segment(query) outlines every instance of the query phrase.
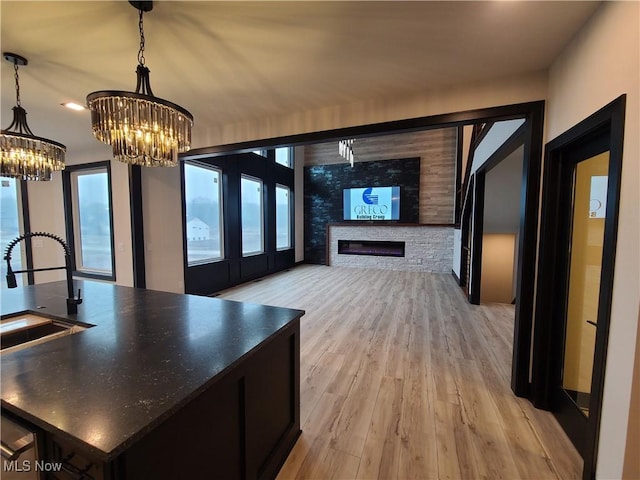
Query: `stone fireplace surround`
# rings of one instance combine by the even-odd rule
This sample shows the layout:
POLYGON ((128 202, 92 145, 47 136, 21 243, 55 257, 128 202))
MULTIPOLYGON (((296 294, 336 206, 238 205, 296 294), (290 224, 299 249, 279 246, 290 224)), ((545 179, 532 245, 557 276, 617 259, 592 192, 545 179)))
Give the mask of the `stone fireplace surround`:
POLYGON ((362 268, 431 272, 438 273, 451 273, 453 261, 453 225, 392 224, 357 224, 337 223, 327 225, 327 240, 329 265, 362 268), (404 256, 384 256, 338 253, 338 240, 397 242, 405 242, 404 256))

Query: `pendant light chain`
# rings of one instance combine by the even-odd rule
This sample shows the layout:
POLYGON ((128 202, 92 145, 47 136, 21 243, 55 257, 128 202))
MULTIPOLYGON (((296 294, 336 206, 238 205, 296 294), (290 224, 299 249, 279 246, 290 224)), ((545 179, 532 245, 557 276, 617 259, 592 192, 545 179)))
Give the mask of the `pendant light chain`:
POLYGON ((21 106, 20 95, 19 76, 18 69, 18 64, 15 60, 14 63, 14 76, 15 80, 16 96, 16 102, 18 107, 20 107, 21 106))
POLYGON ((140 46, 138 54, 138 61, 140 65, 145 65, 145 58, 144 54, 145 46, 145 41, 143 25, 143 11, 142 8, 139 12, 139 22, 140 42, 140 46))

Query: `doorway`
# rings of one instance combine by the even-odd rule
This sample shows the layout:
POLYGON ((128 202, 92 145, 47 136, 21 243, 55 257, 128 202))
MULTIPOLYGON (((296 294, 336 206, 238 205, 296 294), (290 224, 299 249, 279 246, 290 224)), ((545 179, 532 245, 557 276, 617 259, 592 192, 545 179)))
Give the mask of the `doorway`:
MULTIPOLYGON (((518 273, 516 283, 516 297, 511 386, 516 396, 527 397, 530 392, 530 369, 535 283, 540 180, 545 101, 532 102, 393 121, 315 132, 191 150, 180 158, 184 160, 198 160, 274 147, 287 146, 302 146, 311 143, 334 141, 346 138, 358 138, 448 127, 491 123, 504 120, 525 119, 527 127, 521 132, 524 140, 523 183, 521 228, 518 240, 518 273)), ((474 185, 473 191, 479 188, 473 175, 465 177, 474 185)), ((468 189, 460 189, 457 193, 461 195, 468 189)))
POLYGON ((607 348, 615 256, 625 100, 623 96, 547 144, 544 165, 543 195, 532 372, 532 400, 536 407, 550 409, 584 459, 583 479, 594 479, 607 348))
POLYGON ((499 303, 516 305, 516 289, 519 228, 520 228, 522 188, 522 177, 524 154, 524 144, 521 144, 517 149, 503 159, 496 165, 486 171, 485 178, 483 218, 482 227, 482 248, 480 290, 480 303, 499 303))

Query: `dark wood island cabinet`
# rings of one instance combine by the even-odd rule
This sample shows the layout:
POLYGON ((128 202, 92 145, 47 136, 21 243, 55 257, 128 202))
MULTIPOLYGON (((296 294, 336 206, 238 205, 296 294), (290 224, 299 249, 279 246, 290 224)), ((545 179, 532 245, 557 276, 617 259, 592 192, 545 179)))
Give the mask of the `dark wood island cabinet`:
POLYGON ((38 285, 2 293, 2 319, 21 312, 34 312, 64 321, 94 325, 86 330, 14 352, 2 356, 2 414, 18 419, 39 433, 39 456, 56 470, 41 474, 42 478, 79 479, 274 479, 300 433, 299 387, 300 319, 304 311, 186 295, 171 294, 86 281, 80 283, 85 299, 76 316, 65 314, 65 282, 38 285))

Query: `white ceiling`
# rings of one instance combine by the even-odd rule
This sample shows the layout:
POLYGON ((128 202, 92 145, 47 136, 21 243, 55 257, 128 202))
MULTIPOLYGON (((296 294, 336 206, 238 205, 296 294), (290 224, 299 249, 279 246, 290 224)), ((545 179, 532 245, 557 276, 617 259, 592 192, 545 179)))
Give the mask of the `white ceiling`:
MULTIPOLYGON (((395 2, 261 2, 159 1, 145 17, 146 62, 151 71, 151 85, 155 95, 185 107, 195 116, 194 146, 198 148, 198 129, 347 103, 353 101, 415 93, 446 86, 544 70, 597 8, 598 2, 559 1, 395 2)), ((95 148, 96 141, 91 135, 88 112, 77 113, 59 106, 68 100, 84 104, 87 93, 98 90, 134 90, 139 39, 137 11, 125 1, 0 1, 2 50, 26 56, 30 64, 20 69, 22 105, 26 108, 33 133, 67 144, 69 152, 95 148)), ((12 65, 2 60, 1 127, 7 128, 15 98, 12 65)))

